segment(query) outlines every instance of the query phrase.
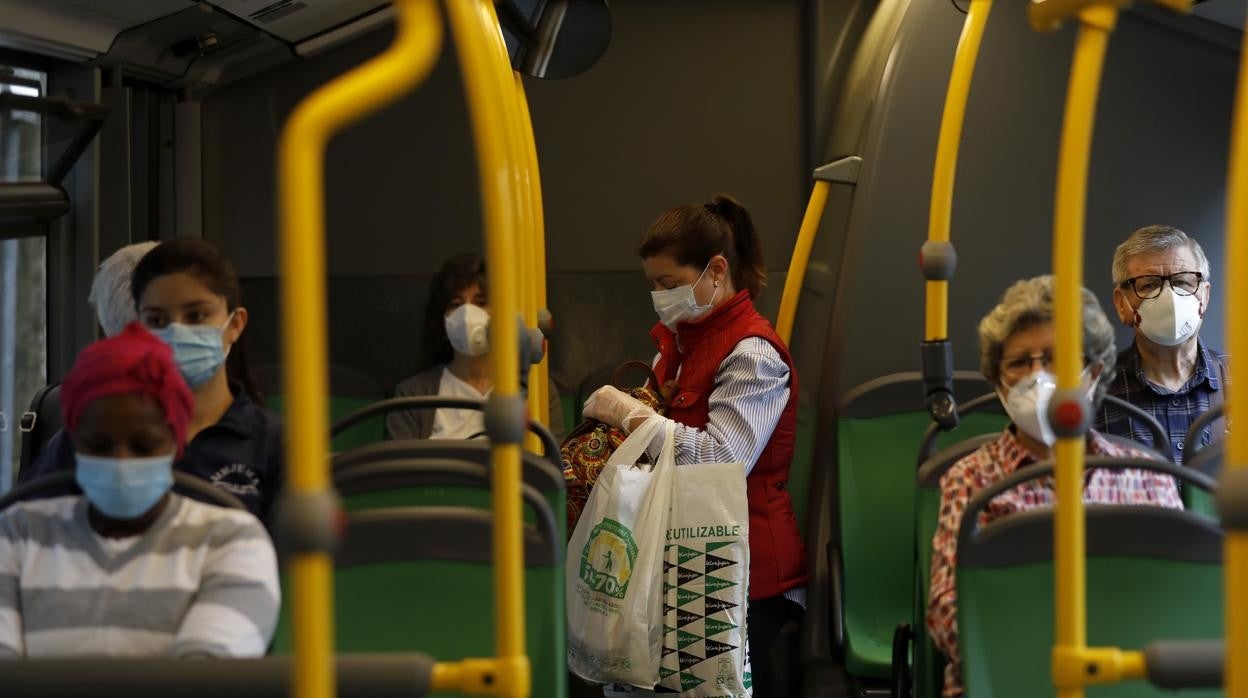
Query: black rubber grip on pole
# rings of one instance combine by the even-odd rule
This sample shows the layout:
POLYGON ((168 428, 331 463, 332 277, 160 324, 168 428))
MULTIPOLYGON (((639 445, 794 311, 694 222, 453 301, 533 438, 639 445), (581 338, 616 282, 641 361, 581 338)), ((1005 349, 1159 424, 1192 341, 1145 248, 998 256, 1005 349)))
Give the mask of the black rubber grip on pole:
POLYGON ((921 364, 925 395, 925 404, 934 421, 945 431, 954 429, 959 423, 956 400, 953 394, 953 355, 952 344, 947 340, 922 342, 921 349, 921 364))
POLYGON ((1148 680, 1157 687, 1173 690, 1192 688, 1217 688, 1223 686, 1223 668, 1225 660, 1225 648, 1223 640, 1166 641, 1151 642, 1144 650, 1148 680))

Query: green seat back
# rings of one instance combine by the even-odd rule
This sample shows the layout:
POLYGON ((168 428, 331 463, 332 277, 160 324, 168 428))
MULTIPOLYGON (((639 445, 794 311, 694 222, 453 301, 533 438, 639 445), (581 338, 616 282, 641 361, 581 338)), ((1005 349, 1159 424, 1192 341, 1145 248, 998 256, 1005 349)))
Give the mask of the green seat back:
MULTIPOLYGON (((929 596, 931 577, 932 542, 939 519, 940 495, 939 487, 918 485, 916 492, 916 504, 915 509, 916 579, 914 596, 913 625, 915 636, 913 673, 916 698, 933 698, 939 695, 943 679, 944 659, 939 654, 927 633, 925 622, 929 596)), ((992 413, 974 413, 963 417, 958 428, 939 437, 937 443, 938 449, 953 445, 960 440, 982 434, 990 434, 1002 431, 1008 423, 1006 416, 992 413)))
MULTIPOLYGON (((408 487, 343 496, 341 502, 347 512, 369 509, 410 506, 422 507, 433 506, 453 506, 487 510, 491 509, 491 493, 487 490, 469 487, 440 486, 436 487, 408 487)), ((566 540, 566 490, 542 493, 555 516, 555 520, 563 540, 566 540)), ((523 511, 526 523, 535 524, 536 517, 531 508, 525 507, 523 511)))
MULTIPOLYGON (((339 452, 385 439, 385 426, 384 417, 378 416, 353 427, 333 438, 330 447, 335 452, 339 452)), ((330 413, 329 418, 332 423, 376 402, 375 399, 340 397, 330 396, 330 413)), ((279 414, 284 414, 284 396, 278 395, 266 396, 266 403, 269 409, 279 414)))
MULTIPOLYGON (((336 559, 334 583, 335 645, 338 653, 422 651, 441 661, 495 656, 494 575, 491 556, 493 523, 491 512, 467 508, 402 506, 349 513, 336 559)), ((526 648, 532 664, 533 695, 566 696, 564 576, 562 559, 563 541, 553 524, 553 512, 547 512, 546 523, 524 529, 526 648)), ((272 648, 277 654, 291 651, 289 604, 284 604, 272 648)), ((541 499, 531 497, 530 508, 545 507, 541 499)), ((289 600, 287 580, 283 575, 282 584, 289 600)))
POLYGON ((1218 518, 1218 514, 1217 507, 1212 494, 1194 487, 1183 487, 1183 494, 1184 505, 1186 509, 1213 518, 1218 518))
MULTIPOLYGON (((893 635, 898 624, 914 623, 915 575, 916 460, 923 433, 931 421, 927 411, 913 411, 868 418, 843 418, 838 421, 838 472, 843 578, 846 666, 851 675, 886 678, 890 675, 893 635)), ((991 414, 970 414, 956 431, 941 436, 939 447, 972 435, 1001 429, 1005 418, 991 414)))
MULTIPOLYGON (((386 652, 421 651, 441 660, 494 656, 495 639, 493 574, 489 566, 472 563, 443 561, 413 561, 370 565, 336 570, 334 582, 336 647, 338 652, 386 652)), ((529 568, 525 576, 526 644, 533 672, 533 696, 567 696, 566 682, 564 602, 557 590, 562 588, 562 566, 529 568)), ((284 604, 274 643, 274 652, 285 655, 291 651, 290 617, 284 604)), ((458 693, 433 693, 436 698, 450 698, 458 693)), ((289 599, 289 589, 283 578, 283 594, 289 599)))
MULTIPOLYGON (((958 569, 958 617, 964 681, 969 696, 1051 697, 1050 663, 1054 616, 1053 563, 1046 561, 1001 568, 958 569)), ((1219 564, 1184 562, 1154 558, 1094 556, 1087 560, 1088 643, 1093 646, 1116 646, 1136 650, 1156 639, 1212 639, 1222 636, 1222 570, 1219 564)), ((1139 698, 1175 695, 1138 681, 1087 689, 1088 698, 1139 698)), ((1182 696, 1221 696, 1221 690, 1183 691, 1182 696)))

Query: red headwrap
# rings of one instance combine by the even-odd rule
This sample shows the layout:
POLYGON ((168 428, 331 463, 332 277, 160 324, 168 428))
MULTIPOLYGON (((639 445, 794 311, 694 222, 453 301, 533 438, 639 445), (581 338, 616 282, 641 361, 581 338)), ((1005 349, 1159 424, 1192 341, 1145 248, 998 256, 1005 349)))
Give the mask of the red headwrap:
POLYGON ((76 431, 81 416, 87 407, 98 398, 116 395, 135 394, 149 397, 161 407, 175 439, 180 459, 184 447, 188 425, 194 411, 194 399, 175 363, 171 349, 137 322, 132 322, 118 335, 92 343, 80 353, 61 387, 60 399, 65 427, 72 433, 76 431))

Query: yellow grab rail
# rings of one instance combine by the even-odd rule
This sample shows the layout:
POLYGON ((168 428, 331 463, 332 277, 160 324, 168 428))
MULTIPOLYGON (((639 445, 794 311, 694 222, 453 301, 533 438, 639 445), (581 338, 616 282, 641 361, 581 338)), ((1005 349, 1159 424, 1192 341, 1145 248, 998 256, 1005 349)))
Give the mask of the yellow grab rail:
MULTIPOLYGON (((1028 9, 1030 22, 1036 31, 1047 32, 1057 31, 1066 20, 1080 15, 1084 9, 1099 6, 1104 7, 1125 8, 1135 0, 1032 0, 1028 9)), ((1193 0, 1150 0, 1154 4, 1178 12, 1186 12, 1190 7, 1193 0)))
MULTIPOLYGON (((323 507, 332 495, 328 474, 328 381, 324 241, 324 151, 330 138, 346 126, 398 99, 423 81, 435 64, 441 45, 442 23, 433 0, 396 0, 398 33, 389 50, 313 92, 296 107, 286 124, 281 138, 279 168, 281 271, 281 309, 288 416, 287 458, 290 506, 323 507)), ((298 698, 331 698, 335 693, 333 644, 332 561, 329 551, 332 535, 327 534, 312 547, 295 555, 291 564, 294 647, 292 694, 298 698)), ((322 507, 312 520, 328 529, 333 514, 322 507)))
POLYGON ((816 180, 800 228, 786 278, 776 322, 776 332, 786 345, 790 343, 798 303, 811 251, 828 197, 831 185, 828 181, 816 180))
POLYGON ((1054 221, 1055 325, 1055 358, 1058 388, 1053 414, 1058 415, 1059 438, 1056 445, 1055 582, 1055 642, 1052 659, 1052 676, 1059 698, 1083 698, 1085 686, 1094 683, 1110 683, 1144 676, 1143 654, 1111 648, 1088 648, 1086 640, 1085 520, 1082 499, 1087 405, 1072 397, 1079 394, 1083 367, 1083 322, 1082 301, 1085 210, 1089 161, 1099 86, 1109 35, 1115 24, 1119 8, 1112 2, 1103 2, 1078 11, 1080 26, 1070 73, 1059 157, 1054 221))
MULTIPOLYGON (((544 215, 537 150, 530 112, 521 74, 515 71, 514 80, 520 121, 519 125, 523 151, 523 166, 527 168, 527 191, 530 203, 529 214, 529 242, 532 248, 528 273, 532 281, 531 290, 535 312, 535 326, 542 324, 541 314, 547 309, 546 261, 544 215)), ((549 426, 550 395, 549 390, 549 357, 544 354, 542 360, 534 365, 529 380, 529 407, 531 419, 549 426)))
MULTIPOLYGON (((1115 27, 1119 9, 1128 0, 1032 0, 1029 10, 1033 26, 1040 31, 1052 31, 1071 15, 1077 17, 1080 24, 1070 73, 1059 156, 1054 222, 1055 327, 1057 390, 1050 410, 1059 439, 1056 444, 1055 581, 1055 642, 1052 655, 1052 676, 1059 698, 1083 698, 1085 686, 1145 677, 1146 663, 1142 652, 1109 647, 1087 647, 1085 519, 1082 498, 1086 427, 1091 415, 1080 384, 1084 367, 1082 298, 1085 212, 1088 170, 1097 99, 1109 35, 1115 27)), ((1155 4, 1184 11, 1190 0, 1154 0, 1155 4)))
MULTIPOLYGON (((487 270, 493 316, 499 321, 491 322, 491 369, 494 380, 493 407, 517 412, 507 417, 524 418, 519 392, 518 326, 513 320, 520 309, 515 264, 519 231, 515 215, 519 207, 514 144, 519 120, 515 87, 493 4, 490 0, 457 0, 445 3, 464 79, 476 147, 485 227, 487 270)), ((525 651, 524 582, 521 494, 521 451, 522 429, 517 429, 512 440, 492 437, 495 599, 496 607, 496 659, 461 663, 460 667, 435 672, 434 689, 489 693, 518 698, 530 695, 530 665, 525 651)))
MULTIPOLYGON (((934 251, 931 244, 949 243, 956 166, 966 109, 977 57, 993 0, 971 0, 956 51, 940 125, 934 169, 929 218, 928 246, 923 262, 925 269, 938 260, 926 258, 934 251)), ((926 315, 925 340, 929 342, 942 341, 948 339, 948 293, 949 277, 953 272, 951 259, 937 274, 929 274, 926 283, 926 315)))
MULTIPOLYGON (((1245 44, 1241 51, 1227 190, 1226 272, 1225 277, 1226 328, 1229 352, 1239 352, 1238 356, 1248 356, 1248 318, 1237 304, 1246 297, 1248 289, 1241 275, 1248 267, 1248 34, 1244 35, 1245 44)), ((1226 646, 1224 678, 1227 698, 1248 698, 1248 597, 1243 593, 1248 580, 1248 532, 1228 525, 1224 553, 1224 589, 1226 646)), ((1226 386, 1225 418, 1230 425, 1232 418, 1244 423, 1226 435, 1222 489, 1232 496, 1248 477, 1248 427, 1248 391, 1238 384, 1226 386)), ((1229 512, 1222 511, 1224 520, 1229 512)))

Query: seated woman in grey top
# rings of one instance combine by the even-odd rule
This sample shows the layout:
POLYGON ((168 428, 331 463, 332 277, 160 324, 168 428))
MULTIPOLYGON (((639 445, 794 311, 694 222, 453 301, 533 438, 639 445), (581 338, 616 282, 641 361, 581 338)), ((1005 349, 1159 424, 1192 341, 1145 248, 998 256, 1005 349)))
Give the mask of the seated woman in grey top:
MULTIPOLYGON (((437 362, 434 366, 399 383, 394 397, 429 396, 483 398, 489 395, 493 387, 488 358, 489 353, 487 295, 484 260, 476 254, 464 254, 449 259, 433 278, 425 311, 424 341, 428 355, 437 362)), ((466 439, 484 435, 483 414, 477 410, 441 409, 420 409, 392 413, 386 418, 387 433, 390 439, 466 439)), ((550 406, 547 426, 559 441, 563 436, 563 419, 558 394, 552 381, 549 388, 550 406)))

